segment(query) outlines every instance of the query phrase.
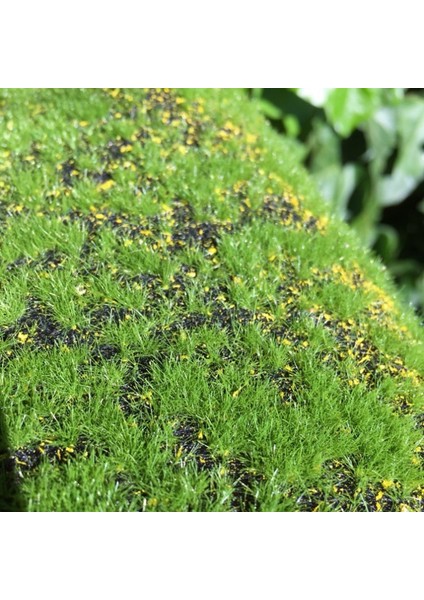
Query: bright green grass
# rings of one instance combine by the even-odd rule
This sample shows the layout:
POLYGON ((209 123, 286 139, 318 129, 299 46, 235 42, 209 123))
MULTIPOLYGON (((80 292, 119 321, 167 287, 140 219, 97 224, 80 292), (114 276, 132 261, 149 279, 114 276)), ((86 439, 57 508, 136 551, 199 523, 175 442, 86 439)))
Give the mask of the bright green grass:
POLYGON ((268 127, 240 91, 190 90, 3 90, 0 95, 0 334, 1 369, 0 429, 2 508, 38 511, 226 511, 231 510, 418 511, 423 509, 423 389, 424 359, 422 325, 402 302, 383 268, 344 224, 330 216, 290 147, 268 127))

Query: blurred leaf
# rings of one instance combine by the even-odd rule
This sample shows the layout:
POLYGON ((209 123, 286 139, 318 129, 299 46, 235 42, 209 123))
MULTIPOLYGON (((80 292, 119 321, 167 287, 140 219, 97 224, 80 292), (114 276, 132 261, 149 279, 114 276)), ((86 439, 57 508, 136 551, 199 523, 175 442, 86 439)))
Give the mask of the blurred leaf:
POLYGON ((396 112, 393 107, 380 107, 374 114, 362 127, 366 137, 368 145, 367 158, 374 176, 378 176, 382 173, 388 159, 392 153, 397 143, 397 125, 396 112))
POLYGON ((285 130, 286 134, 291 138, 295 138, 299 136, 300 130, 301 128, 298 120, 295 116, 291 115, 283 116, 283 123, 285 130))
POLYGON ((348 137, 358 125, 370 117, 378 107, 380 102, 380 90, 377 88, 334 88, 328 95, 327 99, 324 106, 327 117, 339 134, 343 137, 348 137))
MULTIPOLYGON (((299 88, 297 91, 298 95, 305 100, 318 107, 323 107, 327 100, 328 96, 334 88, 299 88)), ((296 91, 294 88, 293 91, 296 91)))
POLYGON ((405 88, 378 88, 381 98, 381 104, 388 105, 395 105, 400 104, 403 100, 405 96, 405 88))
POLYGON ((262 95, 263 91, 263 88, 250 88, 251 97, 254 99, 260 99, 262 95))
POLYGON ((260 108, 280 133, 284 133, 293 147, 292 153, 302 160, 313 176, 322 195, 331 205, 333 211, 350 222, 367 246, 373 246, 389 267, 408 299, 424 311, 423 238, 421 220, 424 210, 423 190, 424 186, 424 90, 400 88, 250 88, 252 102, 260 102, 260 108), (408 212, 403 213, 403 208, 382 210, 387 207, 402 203, 408 197, 408 212))
POLYGON ((341 151, 340 138, 329 125, 316 118, 313 122, 312 129, 307 145, 310 151, 309 166, 311 172, 323 197, 330 203, 335 213, 343 218, 347 218, 347 205, 357 181, 357 170, 353 164, 341 165, 341 151))
POLYGON ((358 170, 362 171, 362 175, 358 176, 358 188, 354 193, 359 195, 361 199, 361 209, 357 210, 351 222, 352 225, 360 236, 365 244, 370 247, 376 242, 377 234, 376 225, 380 219, 382 210, 377 196, 375 193, 374 185, 370 173, 364 168, 357 165, 358 170))
POLYGON ((392 175, 382 177, 381 181, 379 182, 378 195, 382 206, 392 206, 400 203, 407 197, 409 193, 413 191, 417 184, 417 178, 404 172, 400 168, 394 171, 392 175))
POLYGON ((285 88, 280 89, 272 88, 263 88, 262 98, 280 109, 284 117, 291 115, 295 117, 299 123, 301 128, 300 137, 304 140, 309 131, 310 125, 315 116, 320 115, 322 121, 324 121, 324 114, 323 110, 312 105, 300 97, 293 89, 285 88))
POLYGON ((389 263, 397 256, 399 248, 399 236, 396 230, 390 226, 382 224, 377 226, 377 237, 374 248, 378 254, 382 257, 386 264, 389 263))
POLYGON ((307 142, 307 146, 310 153, 310 169, 314 172, 319 171, 331 165, 336 165, 341 169, 341 158, 340 139, 330 126, 318 118, 314 118, 312 124, 312 128, 307 142))
POLYGON ((379 196, 382 206, 388 206, 400 203, 409 195, 424 178, 424 154, 423 150, 424 140, 424 100, 417 96, 409 96, 396 108, 397 120, 397 126, 399 137, 399 146, 398 157, 391 175, 383 177, 379 186, 379 196))
POLYGON ((346 219, 348 211, 347 208, 349 200, 357 182, 357 168, 352 164, 346 164, 343 168, 334 164, 326 167, 314 173, 313 176, 322 195, 326 200, 330 202, 335 213, 342 218, 346 219))
POLYGON ((424 277, 422 274, 422 264, 412 259, 406 259, 404 260, 400 260, 390 264, 390 272, 396 279, 400 289, 406 301, 415 307, 415 309, 423 315, 424 313, 424 277))
POLYGON ((261 112, 268 118, 274 120, 278 120, 282 119, 282 113, 281 109, 274 104, 267 100, 263 98, 259 98, 255 100, 255 103, 261 112))
POLYGON ((392 274, 396 277, 402 277, 404 281, 409 281, 412 285, 415 279, 422 274, 422 267, 421 263, 413 259, 403 259, 392 263, 390 266, 390 270, 392 274))
POLYGON ((424 163, 424 153, 422 147, 424 143, 424 99, 417 97, 410 97, 398 107, 398 127, 401 140, 401 146, 399 154, 399 161, 396 166, 406 172, 418 178, 422 179, 424 175, 423 169, 424 163))

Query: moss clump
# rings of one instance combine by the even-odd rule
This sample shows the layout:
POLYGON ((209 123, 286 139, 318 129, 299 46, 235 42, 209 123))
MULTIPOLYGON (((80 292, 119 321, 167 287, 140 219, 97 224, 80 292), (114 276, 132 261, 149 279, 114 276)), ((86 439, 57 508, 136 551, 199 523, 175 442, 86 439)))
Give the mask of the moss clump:
POLYGON ((241 92, 206 90, 5 90, 0 97, 0 112, 6 126, 0 133, 1 320, 0 329, 2 371, 0 488, 6 510, 24 506, 29 510, 246 510, 421 511, 423 507, 423 389, 424 357, 422 327, 400 298, 381 265, 362 247, 352 231, 329 214, 290 148, 269 129, 241 92))

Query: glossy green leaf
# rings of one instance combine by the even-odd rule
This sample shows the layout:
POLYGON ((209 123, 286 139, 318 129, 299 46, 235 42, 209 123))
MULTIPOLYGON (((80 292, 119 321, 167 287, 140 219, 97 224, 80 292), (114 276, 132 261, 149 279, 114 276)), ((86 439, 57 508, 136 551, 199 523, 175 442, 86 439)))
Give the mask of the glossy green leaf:
POLYGON ((349 136, 356 127, 370 117, 379 106, 380 98, 380 94, 378 88, 335 88, 329 93, 324 105, 324 107, 327 117, 334 127, 337 132, 343 137, 349 136))
POLYGON ((424 178, 424 101, 419 97, 409 97, 397 109, 397 129, 399 137, 399 145, 398 156, 392 174, 382 178, 379 187, 379 193, 380 201, 383 206, 388 206, 400 203, 409 195, 424 178))

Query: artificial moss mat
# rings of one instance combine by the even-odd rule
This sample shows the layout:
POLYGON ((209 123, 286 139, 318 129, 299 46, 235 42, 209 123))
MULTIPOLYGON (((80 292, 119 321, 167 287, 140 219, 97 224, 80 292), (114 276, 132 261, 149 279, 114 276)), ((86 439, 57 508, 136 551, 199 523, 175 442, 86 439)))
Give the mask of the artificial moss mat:
POLYGON ((402 302, 383 267, 364 248, 352 230, 331 215, 297 161, 296 148, 273 132, 240 90, 66 90, 3 90, 0 95, 0 305, 1 395, 0 399, 1 501, 2 510, 57 511, 422 511, 424 504, 423 386, 424 358, 422 325, 402 302))

